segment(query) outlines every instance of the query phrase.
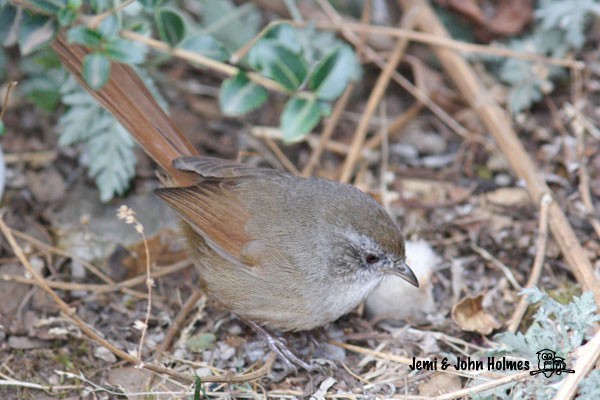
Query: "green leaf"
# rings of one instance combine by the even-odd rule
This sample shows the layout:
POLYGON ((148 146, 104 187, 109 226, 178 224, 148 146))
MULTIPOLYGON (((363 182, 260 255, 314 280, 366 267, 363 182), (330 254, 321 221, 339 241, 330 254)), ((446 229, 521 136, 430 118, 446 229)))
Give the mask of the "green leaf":
POLYGON ((321 113, 319 104, 316 98, 307 99, 296 97, 292 97, 287 103, 281 116, 280 124, 283 134, 283 140, 288 143, 298 141, 311 131, 321 119, 321 113))
POLYGON ((76 20, 77 16, 77 12, 68 8, 64 8, 60 10, 59 10, 57 14, 57 20, 59 24, 61 27, 65 27, 70 25, 76 20))
POLYGON ((6 132, 6 128, 3 122, 3 121, 0 120, 0 136, 5 134, 6 132))
POLYGON ((169 8, 158 8, 155 13, 155 18, 160 38, 173 47, 182 41, 185 35, 185 24, 182 16, 177 12, 169 8))
POLYGON ((106 10, 107 9, 109 4, 109 0, 90 0, 90 4, 92 8, 97 14, 102 12, 106 10))
POLYGON ((81 7, 83 3, 83 1, 81 0, 67 0, 67 8, 71 9, 72 10, 79 10, 81 7))
POLYGON ((80 44, 94 49, 99 48, 102 42, 103 38, 101 34, 97 31, 82 25, 71 28, 67 33, 67 38, 68 42, 80 44))
POLYGON ((237 116, 242 115, 257 108, 263 104, 267 98, 267 91, 262 87, 250 81, 246 75, 240 72, 235 76, 225 80, 222 85, 220 92, 219 99, 220 107, 224 114, 232 116, 237 116))
POLYGON ((264 37, 266 39, 273 39, 280 43, 283 46, 287 48, 291 51, 295 53, 299 53, 302 51, 302 47, 298 38, 295 28, 288 24, 281 24, 274 27, 267 32, 264 37))
POLYGON ((48 43, 54 36, 56 29, 55 22, 50 18, 45 16, 28 14, 30 13, 24 11, 18 41, 20 50, 22 55, 26 55, 48 43))
POLYGON ((257 7, 251 2, 241 2, 240 6, 236 7, 232 0, 199 0, 202 6, 202 16, 201 14, 203 28, 201 33, 209 35, 213 37, 222 43, 228 51, 233 52, 237 50, 249 41, 248 39, 254 37, 258 32, 262 23, 262 17, 257 7))
POLYGON ((16 37, 16 33, 19 26, 18 23, 19 22, 16 18, 17 10, 13 5, 7 5, 0 8, 0 43, 7 47, 15 43, 16 37))
POLYGON ((106 84, 110 76, 111 61, 104 55, 99 53, 92 53, 85 56, 83 64, 83 75, 85 80, 93 89, 97 90, 106 84))
POLYGON ((119 18, 115 15, 110 15, 104 19, 98 28, 98 32, 105 38, 110 38, 116 36, 120 29, 120 25, 119 18))
POLYGON ((321 60, 315 68, 309 79, 308 85, 311 90, 315 91, 318 98, 326 100, 334 100, 340 96, 347 86, 350 81, 360 78, 360 66, 353 50, 348 46, 344 46, 334 50, 321 60))
POLYGON ((131 64, 139 64, 145 61, 145 57, 147 49, 146 46, 140 43, 130 41, 120 38, 116 38, 116 39, 105 44, 103 48, 108 57, 117 62, 131 64))
POLYGON ((143 6, 146 10, 151 11, 153 11, 156 7, 160 6, 163 2, 162 0, 138 0, 143 6))
POLYGON ((259 42, 250 50, 249 57, 250 64, 264 75, 276 81, 289 90, 294 90, 300 87, 307 75, 308 70, 308 66, 306 61, 301 54, 294 53, 279 43, 272 39, 266 39, 259 42))
POLYGON ((230 55, 228 51, 224 47, 224 46, 211 36, 201 35, 194 35, 186 38, 179 46, 179 48, 191 51, 216 60, 221 61, 225 61, 229 59, 230 55))
POLYGON ((66 6, 66 1, 62 0, 28 0, 28 3, 36 9, 38 9, 47 13, 54 14, 58 12, 58 11, 66 6))
POLYGON ((186 347, 190 350, 194 352, 200 353, 207 350, 211 350, 215 347, 216 337, 213 333, 206 332, 200 333, 193 336, 189 338, 186 342, 186 347))
POLYGON ((319 101, 318 103, 321 115, 325 117, 329 117, 332 113, 332 108, 331 103, 330 103, 326 101, 319 101))
POLYGON ((0 48, 0 81, 4 80, 6 76, 7 68, 7 56, 5 50, 2 48, 0 48))

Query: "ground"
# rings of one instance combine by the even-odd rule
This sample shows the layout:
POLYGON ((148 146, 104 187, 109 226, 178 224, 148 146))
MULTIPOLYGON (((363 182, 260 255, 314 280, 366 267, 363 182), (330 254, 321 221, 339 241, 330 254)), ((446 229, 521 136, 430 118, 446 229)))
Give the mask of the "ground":
MULTIPOLYGON (((386 319, 368 320, 362 308, 317 332, 292 334, 286 338, 300 356, 324 366, 324 372, 281 374, 281 363, 276 360, 269 374, 245 383, 204 383, 207 395, 294 397, 308 396, 373 397, 429 396, 460 391, 473 377, 409 369, 413 357, 439 357, 443 354, 473 355, 494 345, 494 334, 506 331, 520 299, 518 290, 527 283, 539 244, 548 239, 539 286, 561 302, 581 293, 581 286, 553 237, 544 232, 539 205, 533 203, 523 184, 484 126, 442 69, 425 68, 421 72, 438 85, 429 96, 472 134, 466 138, 455 133, 424 107, 418 106, 417 114, 406 111, 415 105, 413 98, 393 82, 382 101, 384 111, 370 120, 371 139, 401 115, 407 120, 358 163, 354 183, 383 203, 411 240, 424 240, 439 257, 425 289, 435 304, 434 309, 413 311, 401 321, 386 319)), ((79 157, 80 147, 58 147, 57 119, 64 109, 47 114, 16 93, 3 119, 8 131, 1 141, 7 164, 2 216, 31 265, 82 320, 117 348, 132 353, 138 350, 141 332, 136 321, 144 321, 147 312, 146 261, 144 242, 136 229, 117 218, 117 209, 124 203, 133 210, 146 235, 154 277, 152 305, 142 352, 144 362, 160 361, 173 372, 201 377, 244 373, 261 368, 269 352, 254 331, 198 290, 196 270, 189 264, 178 230, 176 217, 151 191, 160 185, 155 176, 156 167, 141 151, 132 187, 126 194, 103 204, 79 157), (177 327, 170 347, 157 352, 173 326, 177 327), (185 306, 189 296, 196 296, 193 305, 185 306), (184 309, 184 320, 176 319, 184 309)), ((133 367, 91 339, 58 308, 56 301, 45 294, 15 255, 17 250, 4 238, 0 263, 0 378, 19 382, 15 386, 0 385, 0 398, 76 398, 92 392, 96 398, 116 398, 125 393, 154 392, 158 398, 184 397, 193 393, 194 384, 133 367)), ((260 128, 277 126, 283 95, 274 95, 261 110, 238 120, 221 116, 215 94, 223 77, 179 61, 166 62, 157 72, 174 120, 202 153, 284 170, 287 161, 301 169, 305 166, 318 139, 287 146, 262 136, 260 128)), ((586 208, 585 196, 597 203, 600 196, 600 138, 592 128, 578 136, 569 109, 573 82, 566 82, 532 109, 511 119, 522 143, 549 186, 597 273, 600 247, 594 225, 598 218, 586 208)), ((325 151, 313 174, 335 180, 379 71, 369 63, 341 117, 333 137, 335 151, 325 151)), ((581 115, 590 126, 597 126, 597 74, 584 76, 581 115)), ((506 89, 490 76, 484 75, 488 90, 505 100, 506 89)), ((592 72, 598 64, 598 50, 589 50, 584 57, 592 72)), ((8 49, 15 60, 8 68, 13 79, 19 79, 15 49, 8 49)), ((524 314, 520 330, 525 331, 531 322, 532 308, 524 314)), ((411 67, 402 63, 398 71, 411 78, 411 67)), ((322 130, 323 124, 314 131, 316 139, 322 130)))

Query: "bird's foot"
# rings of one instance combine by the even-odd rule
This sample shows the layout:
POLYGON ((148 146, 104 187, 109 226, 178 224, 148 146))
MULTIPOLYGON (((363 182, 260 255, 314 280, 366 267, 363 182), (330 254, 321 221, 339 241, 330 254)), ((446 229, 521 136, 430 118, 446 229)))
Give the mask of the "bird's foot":
POLYGON ((270 350, 274 352, 282 361, 284 365, 284 374, 296 373, 299 367, 309 372, 323 372, 326 370, 323 366, 316 364, 309 364, 297 356, 289 347, 286 340, 279 335, 251 321, 246 321, 266 342, 270 350))

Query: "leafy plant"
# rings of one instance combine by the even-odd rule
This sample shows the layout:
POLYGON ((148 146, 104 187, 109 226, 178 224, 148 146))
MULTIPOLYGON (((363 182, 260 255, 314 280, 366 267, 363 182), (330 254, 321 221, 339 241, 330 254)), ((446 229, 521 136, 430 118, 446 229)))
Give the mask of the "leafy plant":
MULTIPOLYGON (((300 30, 284 24, 270 29, 250 50, 245 60, 250 68, 275 81, 290 92, 291 96, 284 108, 280 121, 284 141, 291 142, 301 139, 315 127, 323 116, 327 116, 331 109, 330 102, 338 98, 350 81, 360 78, 360 68, 353 50, 339 41, 325 53, 316 49, 315 43, 306 39, 314 36, 312 29, 300 30)), ((254 97, 248 94, 256 89, 254 83, 249 80, 245 81, 245 85, 233 85, 234 80, 228 80, 222 86, 220 100, 222 110, 229 115, 241 115, 261 106, 266 99, 261 91, 254 97), (232 103, 230 99, 238 99, 249 96, 248 101, 232 103)), ((240 83, 240 78, 235 78, 235 82, 240 83)))
POLYGON ((592 400, 600 398, 600 370, 595 370, 590 373, 588 377, 581 381, 579 385, 580 389, 578 400, 592 400))
MULTIPOLYGON (((533 322, 525 333, 501 333, 495 337, 504 346, 490 353, 495 356, 508 355, 529 360, 532 366, 537 366, 537 352, 543 349, 550 349, 556 352, 556 356, 568 359, 568 355, 589 339, 594 326, 600 319, 592 293, 588 291, 579 297, 575 297, 569 304, 563 305, 535 287, 522 292, 526 297, 527 301, 539 306, 533 317, 533 322)), ((481 394, 477 398, 520 399, 534 398, 543 400, 553 398, 557 390, 557 383, 564 379, 566 374, 555 375, 550 378, 538 377, 507 385, 481 394), (547 380, 545 384, 540 384, 538 378, 547 380)), ((591 394, 597 391, 598 379, 596 375, 590 375, 582 388, 591 394)), ((476 384, 482 382, 472 382, 476 384)))
MULTIPOLYGON (((561 58, 574 51, 581 49, 585 43, 585 32, 590 27, 593 17, 600 15, 600 0, 539 0, 534 14, 533 29, 531 33, 520 38, 511 40, 506 43, 507 47, 513 50, 532 52, 547 56, 561 58)), ((545 67, 539 64, 515 59, 502 59, 495 62, 495 69, 499 78, 510 86, 508 102, 511 112, 517 113, 528 108, 554 89, 554 82, 566 75, 564 69, 555 67, 545 67)))
MULTIPOLYGON (((185 10, 169 0, 140 0, 120 9, 121 3, 104 0, 27 0, 16 5, 0 0, 0 37, 4 46, 18 45, 24 56, 47 48, 59 28, 66 32, 67 41, 87 47, 89 51, 83 62, 83 77, 90 87, 97 90, 103 87, 109 79, 114 61, 136 66, 149 77, 148 49, 143 43, 122 38, 121 31, 127 30, 146 35, 154 33, 169 46, 197 53, 224 63, 257 35, 263 18, 251 2, 236 6, 231 0, 190 2, 185 10)), ((319 32, 312 26, 299 30, 283 23, 263 32, 247 53, 236 65, 240 72, 223 81, 219 101, 224 114, 235 116, 243 115, 262 106, 268 97, 266 89, 261 84, 265 78, 275 81, 289 97, 280 118, 284 140, 291 142, 301 139, 315 127, 323 117, 331 113, 331 102, 341 95, 348 83, 360 77, 360 68, 353 50, 330 33, 319 32)), ((134 171, 133 143, 119 124, 72 83, 64 84, 66 76, 56 59, 51 64, 46 54, 42 57, 34 57, 28 78, 20 88, 38 105, 52 112, 60 102, 67 106, 67 113, 60 119, 61 129, 60 145, 83 143, 82 159, 89 167, 89 173, 95 179, 103 201, 125 192, 134 171)), ((164 56, 153 60, 163 61, 164 56)))

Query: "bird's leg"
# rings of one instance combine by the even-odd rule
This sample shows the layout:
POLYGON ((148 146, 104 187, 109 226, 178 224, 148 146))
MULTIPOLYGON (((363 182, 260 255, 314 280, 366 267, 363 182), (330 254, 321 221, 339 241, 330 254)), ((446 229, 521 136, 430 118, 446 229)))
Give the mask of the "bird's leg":
POLYGON ((307 363, 294 354, 289 348, 284 338, 251 321, 245 320, 245 322, 249 325, 261 336, 265 339, 269 348, 281 358, 285 365, 287 370, 296 372, 298 367, 302 368, 310 372, 318 371, 321 369, 307 363))

